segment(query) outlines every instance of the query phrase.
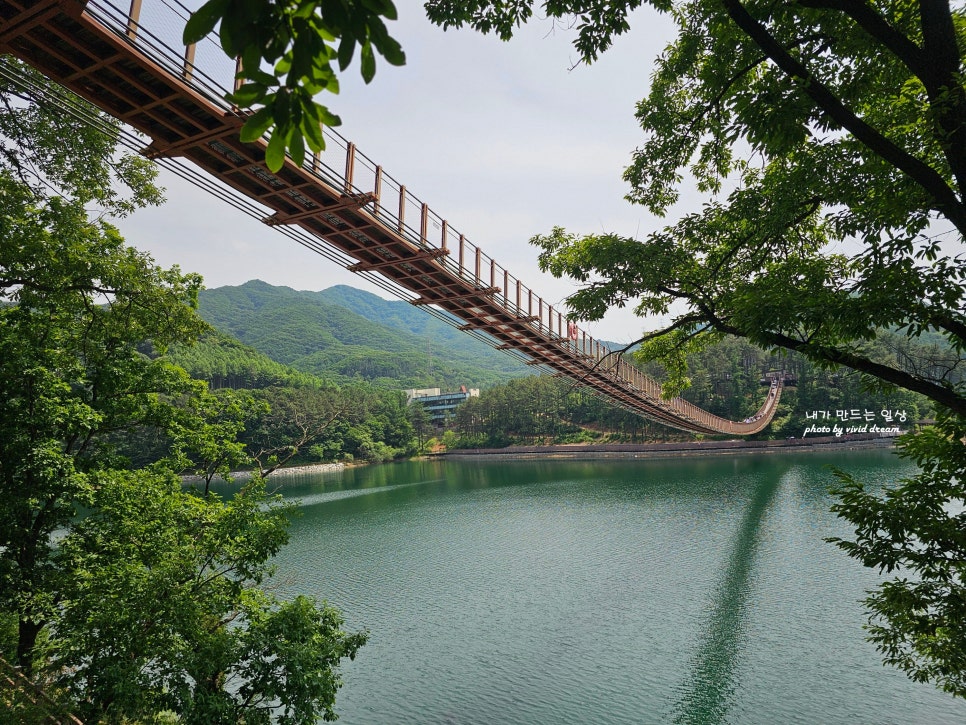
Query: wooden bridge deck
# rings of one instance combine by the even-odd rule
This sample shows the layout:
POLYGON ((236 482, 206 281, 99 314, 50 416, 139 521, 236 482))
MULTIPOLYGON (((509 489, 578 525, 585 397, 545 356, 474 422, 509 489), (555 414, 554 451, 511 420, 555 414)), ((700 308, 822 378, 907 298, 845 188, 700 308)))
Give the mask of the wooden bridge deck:
MULTIPOLYGON (((682 399, 662 400, 658 383, 578 329, 573 335, 564 316, 470 242, 341 137, 326 128, 327 150, 297 167, 290 158, 278 173, 270 173, 264 163, 265 140, 246 145, 237 138, 247 112, 231 107, 223 98, 233 82, 234 66, 209 45, 183 48, 177 34, 166 40, 162 29, 180 34, 187 12, 173 0, 169 0, 93 0, 0 0, 0 50, 20 59, 149 139, 141 151, 326 257, 381 284, 384 288, 543 370, 568 377, 632 411, 674 427, 695 432, 746 435, 760 431, 770 422, 781 395, 781 381, 770 392, 763 406, 749 422, 733 422, 711 414, 682 399), (212 178, 200 177, 193 167, 200 168, 212 178)), ((7 67, 6 78, 22 82, 7 67)))

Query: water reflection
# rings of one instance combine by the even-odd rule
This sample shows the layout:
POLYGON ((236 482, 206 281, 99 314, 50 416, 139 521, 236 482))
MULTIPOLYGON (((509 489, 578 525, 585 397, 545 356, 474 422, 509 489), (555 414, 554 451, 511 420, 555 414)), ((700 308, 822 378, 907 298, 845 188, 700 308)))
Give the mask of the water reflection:
POLYGON ((725 722, 727 714, 734 703, 738 685, 737 672, 744 643, 744 626, 751 581, 760 538, 760 527, 780 487, 781 477, 773 475, 758 477, 752 489, 752 498, 739 526, 723 577, 712 595, 710 611, 698 649, 689 661, 688 679, 680 688, 683 692, 672 709, 674 722, 680 725, 715 725, 725 722))

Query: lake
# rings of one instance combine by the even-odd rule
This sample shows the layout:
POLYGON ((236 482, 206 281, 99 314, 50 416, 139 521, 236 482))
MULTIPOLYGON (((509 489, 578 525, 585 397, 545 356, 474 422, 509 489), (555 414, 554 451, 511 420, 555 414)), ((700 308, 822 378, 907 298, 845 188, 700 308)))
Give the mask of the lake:
POLYGON ((966 704, 883 666, 876 650, 864 640, 862 598, 878 577, 823 540, 850 532, 829 510, 833 464, 878 487, 914 469, 887 451, 762 454, 639 461, 417 462, 361 468, 277 481, 286 497, 299 503, 301 514, 292 524, 290 545, 277 558, 282 591, 310 593, 342 608, 350 628, 368 628, 372 639, 345 668, 336 708, 344 725, 427 724, 681 723, 690 725, 726 723, 911 723, 925 725, 966 722, 966 704))

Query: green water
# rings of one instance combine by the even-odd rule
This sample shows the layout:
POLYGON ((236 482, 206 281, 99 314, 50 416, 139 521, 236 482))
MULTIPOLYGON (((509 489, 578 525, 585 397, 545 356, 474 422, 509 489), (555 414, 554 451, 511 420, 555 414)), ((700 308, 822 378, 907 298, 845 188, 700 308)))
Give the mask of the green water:
POLYGON ((848 531, 829 511, 830 463, 880 485, 911 469, 884 450, 835 454, 793 454, 624 462, 411 463, 360 469, 281 482, 285 495, 299 501, 302 513, 292 526, 292 541, 279 558, 279 580, 287 590, 313 593, 342 607, 350 626, 369 628, 372 640, 346 668, 337 708, 343 724, 596 723, 822 723, 912 723, 918 725, 966 722, 966 705, 883 666, 874 648, 863 640, 861 598, 877 577, 822 540, 848 531))

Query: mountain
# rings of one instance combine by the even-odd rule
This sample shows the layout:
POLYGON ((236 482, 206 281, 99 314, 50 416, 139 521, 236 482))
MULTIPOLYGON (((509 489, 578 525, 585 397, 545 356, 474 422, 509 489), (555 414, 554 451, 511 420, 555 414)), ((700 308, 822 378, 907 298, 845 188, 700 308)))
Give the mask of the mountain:
POLYGON ((342 285, 322 292, 299 291, 254 280, 239 286, 204 290, 199 296, 199 312, 209 323, 271 358, 300 370, 336 381, 363 378, 386 388, 439 387, 452 389, 461 385, 484 387, 527 374, 526 366, 404 302, 390 302, 366 292, 342 285))
MULTIPOLYGON (((316 293, 321 300, 347 309, 361 316, 401 332, 427 338, 440 345, 446 345, 459 350, 482 350, 491 355, 495 350, 485 345, 481 346, 463 332, 419 308, 401 300, 386 300, 376 295, 345 285, 338 285, 316 293)), ((505 355, 497 354, 496 358, 510 359, 505 355)))

